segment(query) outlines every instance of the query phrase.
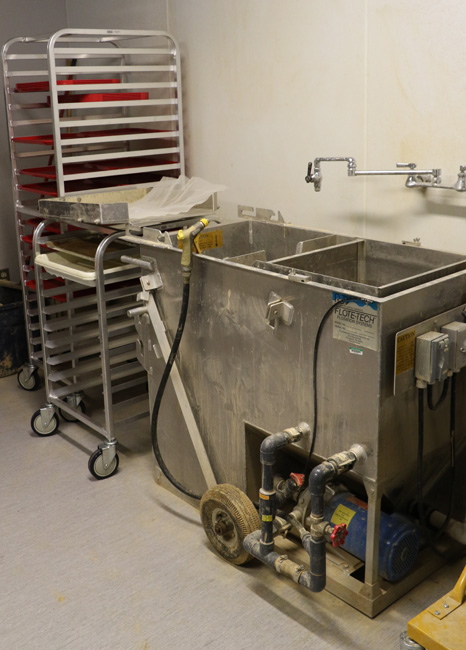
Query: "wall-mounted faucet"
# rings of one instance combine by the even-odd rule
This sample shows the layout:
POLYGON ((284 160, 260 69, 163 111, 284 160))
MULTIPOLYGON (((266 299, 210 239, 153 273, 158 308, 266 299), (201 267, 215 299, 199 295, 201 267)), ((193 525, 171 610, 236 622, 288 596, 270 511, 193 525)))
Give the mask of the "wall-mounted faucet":
POLYGON ((355 159, 351 157, 320 157, 309 163, 306 177, 305 178, 306 182, 314 184, 315 191, 320 191, 322 182, 321 163, 334 161, 341 162, 347 162, 348 176, 395 175, 402 175, 408 177, 405 184, 409 188, 425 188, 429 187, 445 189, 451 189, 460 192, 466 191, 466 166, 460 166, 460 170, 456 183, 451 186, 445 186, 441 185, 441 169, 418 170, 415 163, 397 163, 395 170, 358 170, 355 159), (314 170, 312 173, 312 167, 314 163, 314 170))

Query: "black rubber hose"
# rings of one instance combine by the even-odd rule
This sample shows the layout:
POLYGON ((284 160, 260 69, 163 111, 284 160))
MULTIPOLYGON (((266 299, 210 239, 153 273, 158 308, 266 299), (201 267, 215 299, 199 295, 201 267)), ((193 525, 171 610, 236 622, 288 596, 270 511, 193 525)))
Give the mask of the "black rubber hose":
POLYGON ((317 373, 317 366, 319 346, 323 329, 329 317, 337 306, 344 303, 346 304, 349 300, 339 300, 330 306, 322 318, 318 328, 314 344, 313 359, 313 399, 314 413, 312 435, 310 448, 304 471, 305 477, 303 485, 307 485, 311 470, 311 461, 314 450, 316 440, 318 412, 317 397, 317 381, 316 377, 317 373))
POLYGON ((445 401, 448 391, 450 380, 448 376, 443 384, 443 388, 440 396, 438 400, 434 405, 433 401, 432 390, 432 385, 427 385, 427 400, 428 406, 430 410, 434 411, 445 401))
POLYGON ((421 528, 426 535, 427 533, 423 497, 423 457, 424 435, 424 389, 418 387, 418 442, 417 465, 417 475, 418 507, 418 511, 421 528))
POLYGON ((456 382, 455 375, 453 375, 451 385, 450 422, 450 467, 449 504, 446 519, 442 526, 433 536, 427 526, 423 500, 423 453, 424 431, 424 389, 418 389, 418 447, 417 470, 418 498, 418 514, 421 528, 426 538, 427 542, 437 555, 443 557, 447 557, 443 552, 436 548, 434 543, 443 533, 446 529, 451 519, 454 502, 454 491, 455 469, 456 456, 455 441, 456 413, 456 382))
POLYGON ((187 316, 189 302, 190 288, 189 281, 185 282, 183 288, 182 303, 178 325, 175 337, 173 342, 168 360, 158 388, 152 412, 151 425, 151 435, 153 451, 158 464, 162 472, 172 485, 184 494, 199 501, 203 496, 195 493, 182 485, 170 472, 165 463, 161 454, 158 442, 158 433, 157 429, 158 417, 162 399, 180 344, 182 337, 187 316))
POLYGON ((451 379, 450 410, 450 457, 449 480, 449 501, 447 513, 445 521, 435 534, 435 539, 438 539, 446 530, 451 520, 453 512, 455 492, 454 488, 455 482, 456 448, 456 437, 455 433, 456 427, 456 376, 454 373, 451 379))

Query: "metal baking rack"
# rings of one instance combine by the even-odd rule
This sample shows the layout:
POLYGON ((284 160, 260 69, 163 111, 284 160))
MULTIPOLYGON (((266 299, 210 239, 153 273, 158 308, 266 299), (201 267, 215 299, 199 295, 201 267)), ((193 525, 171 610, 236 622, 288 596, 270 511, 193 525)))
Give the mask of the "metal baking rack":
POLYGON ((57 431, 59 424, 57 411, 67 421, 79 420, 106 439, 89 458, 88 467, 93 476, 99 479, 107 478, 115 473, 119 463, 116 434, 117 429, 124 432, 130 423, 148 416, 147 376, 137 360, 137 336, 133 323, 127 316, 127 311, 138 304, 137 294, 140 290, 140 269, 131 264, 120 262, 121 255, 135 256, 134 247, 121 241, 124 231, 88 225, 68 233, 54 234, 48 231, 49 221, 44 220, 35 230, 33 242, 39 317, 42 343, 46 404, 32 415, 31 427, 38 436, 50 436, 57 431), (94 391, 99 393, 91 414, 86 413, 86 396, 94 391), (56 277, 62 278, 59 286, 50 286, 56 277))
MULTIPOLYGON (((12 38, 2 49, 5 96, 11 161, 16 230, 28 336, 29 362, 18 374, 19 383, 25 390, 33 390, 38 386, 37 368, 42 367, 42 353, 32 249, 33 232, 41 220, 38 208, 39 198, 100 191, 117 186, 140 188, 151 186, 164 175, 177 176, 184 173, 179 47, 169 33, 159 31, 65 29, 48 36, 12 38)), ((68 230, 71 226, 50 223, 47 227, 52 235, 68 230)), ((63 279, 51 277, 47 290, 63 287, 63 279)))

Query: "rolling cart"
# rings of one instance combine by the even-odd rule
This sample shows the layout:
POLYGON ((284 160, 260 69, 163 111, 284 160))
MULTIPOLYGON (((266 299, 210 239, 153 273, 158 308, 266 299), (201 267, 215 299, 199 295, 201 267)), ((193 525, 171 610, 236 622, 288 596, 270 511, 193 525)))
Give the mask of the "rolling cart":
POLYGON ((140 268, 120 261, 122 255, 134 255, 133 247, 121 241, 124 230, 86 225, 71 232, 56 234, 49 232, 50 221, 43 220, 35 229, 33 241, 35 274, 43 355, 43 367, 45 382, 46 404, 32 415, 31 427, 38 436, 50 436, 56 432, 59 424, 57 412, 67 421, 78 420, 103 436, 105 440, 89 458, 88 466, 91 473, 96 479, 104 479, 114 474, 120 464, 117 452, 116 427, 122 428, 148 415, 147 376, 137 359, 137 335, 133 324, 127 316, 127 310, 138 304, 140 268), (101 406, 92 417, 86 413, 84 393, 98 387, 102 389, 101 406), (54 284, 58 276, 63 283, 54 284))

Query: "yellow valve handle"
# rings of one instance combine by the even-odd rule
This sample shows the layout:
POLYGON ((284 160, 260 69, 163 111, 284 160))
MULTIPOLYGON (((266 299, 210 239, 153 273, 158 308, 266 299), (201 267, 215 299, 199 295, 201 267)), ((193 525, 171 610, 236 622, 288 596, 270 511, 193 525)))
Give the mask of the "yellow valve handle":
POLYGON ((178 241, 182 243, 183 249, 181 261, 181 265, 184 267, 190 268, 192 264, 192 241, 196 235, 198 235, 209 223, 206 218, 202 218, 200 221, 189 228, 185 230, 179 230, 177 237, 178 241))

